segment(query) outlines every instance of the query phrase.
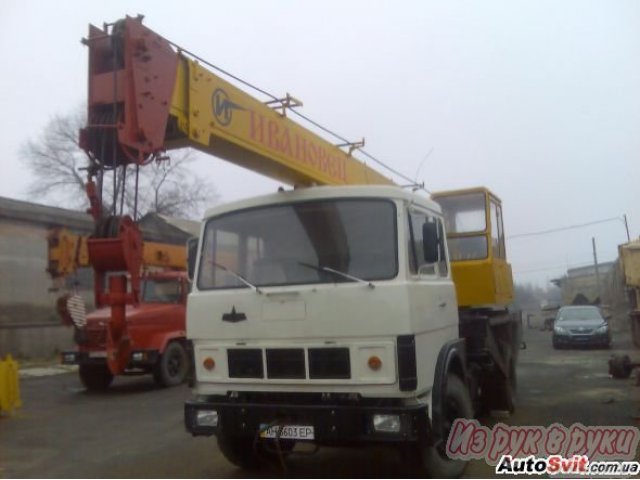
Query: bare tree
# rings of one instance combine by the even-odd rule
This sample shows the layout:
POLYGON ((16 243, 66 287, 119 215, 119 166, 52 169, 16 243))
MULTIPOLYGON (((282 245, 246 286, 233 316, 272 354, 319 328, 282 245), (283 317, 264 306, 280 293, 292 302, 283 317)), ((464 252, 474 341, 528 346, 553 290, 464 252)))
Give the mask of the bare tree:
MULTIPOLYGON (((33 174, 34 179, 28 190, 31 197, 40 201, 48 201, 70 208, 79 209, 86 208, 88 204, 85 188, 87 174, 81 170, 89 165, 88 155, 78 145, 78 131, 85 123, 85 114, 79 110, 66 116, 56 116, 47 125, 39 137, 24 144, 21 151, 21 157, 33 174)), ((188 148, 172 152, 166 160, 139 168, 137 206, 135 199, 135 167, 129 167, 126 172, 121 168, 116 172, 115 187, 116 207, 122 199, 122 213, 133 214, 135 205, 139 215, 152 211, 164 215, 197 218, 204 208, 218 200, 214 187, 192 172, 187 166, 195 160, 194 152, 188 148), (124 196, 120 197, 124 188, 124 196)), ((113 173, 105 172, 103 204, 109 211, 114 204, 113 173)))
MULTIPOLYGON (((217 196, 213 187, 186 167, 195 160, 194 150, 188 149, 182 149, 172 153, 168 159, 140 168, 137 207, 138 212, 155 212, 163 215, 190 218, 195 218, 200 214, 203 208, 208 206, 216 200, 217 196)), ((134 175, 128 175, 125 199, 129 211, 133 211, 134 207, 133 187, 134 181, 134 175)))
POLYGON ((31 197, 39 200, 44 199, 57 201, 72 208, 86 207, 88 202, 84 193, 84 188, 86 177, 79 168, 88 166, 88 159, 86 155, 80 148, 78 142, 78 130, 84 123, 84 116, 79 112, 66 116, 56 116, 49 122, 40 136, 35 140, 29 140, 22 146, 21 157, 35 177, 29 188, 28 192, 31 197))

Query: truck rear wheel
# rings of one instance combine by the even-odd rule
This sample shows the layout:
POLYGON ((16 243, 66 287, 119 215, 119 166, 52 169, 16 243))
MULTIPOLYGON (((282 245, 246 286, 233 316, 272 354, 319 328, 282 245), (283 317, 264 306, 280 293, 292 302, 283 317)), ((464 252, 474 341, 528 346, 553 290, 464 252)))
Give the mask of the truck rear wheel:
POLYGON ((114 376, 106 365, 79 365, 79 376, 82 383, 88 391, 103 391, 107 390, 113 380, 114 376))
POLYGON ((155 365, 153 373, 155 382, 160 386, 165 387, 169 387, 179 385, 185 381, 189 368, 189 359, 185 349, 181 342, 177 341, 172 341, 167 346, 155 365))
POLYGON ((517 379, 514 358, 509 351, 505 356, 508 367, 508 376, 497 370, 486 376, 482 382, 481 395, 482 409, 483 413, 489 413, 493 410, 507 411, 511 413, 515 412, 517 384, 517 379))
POLYGON ((406 459, 414 475, 422 477, 426 474, 429 478, 452 478, 459 477, 464 471, 467 461, 463 460, 454 460, 448 457, 445 450, 447 440, 455 418, 473 418, 473 407, 469 392, 466 385, 457 375, 449 374, 447 381, 446 393, 443 402, 443 431, 438 442, 434 444, 430 439, 424 439, 417 445, 411 448, 406 459))

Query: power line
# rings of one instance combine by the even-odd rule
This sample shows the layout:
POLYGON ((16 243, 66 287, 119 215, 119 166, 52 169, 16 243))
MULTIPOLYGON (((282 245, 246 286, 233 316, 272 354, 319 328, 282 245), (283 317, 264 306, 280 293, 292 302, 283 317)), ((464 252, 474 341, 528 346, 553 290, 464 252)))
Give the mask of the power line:
POLYGON ((594 264, 591 262, 586 263, 568 265, 564 264, 553 267, 548 267, 544 268, 534 269, 518 271, 513 271, 514 275, 543 272, 547 271, 560 270, 562 269, 565 270, 587 266, 594 264))
POLYGON ((537 236, 569 230, 574 229, 583 228, 588 226, 610 222, 615 220, 619 221, 623 220, 619 217, 613 217, 605 219, 590 222, 551 229, 542 231, 519 234, 508 236, 505 238, 510 239, 537 236))

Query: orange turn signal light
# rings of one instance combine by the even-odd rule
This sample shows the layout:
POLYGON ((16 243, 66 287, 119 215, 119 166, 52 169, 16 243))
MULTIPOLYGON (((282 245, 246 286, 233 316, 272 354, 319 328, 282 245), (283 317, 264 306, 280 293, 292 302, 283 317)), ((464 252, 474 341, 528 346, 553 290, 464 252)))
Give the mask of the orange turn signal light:
POLYGON ((213 370, 215 367, 215 362, 213 358, 209 357, 208 357, 204 359, 203 364, 203 365, 206 370, 213 370))
POLYGON ((382 360, 377 356, 374 355, 370 357, 369 356, 368 363, 369 368, 376 371, 380 369, 382 365, 382 360))

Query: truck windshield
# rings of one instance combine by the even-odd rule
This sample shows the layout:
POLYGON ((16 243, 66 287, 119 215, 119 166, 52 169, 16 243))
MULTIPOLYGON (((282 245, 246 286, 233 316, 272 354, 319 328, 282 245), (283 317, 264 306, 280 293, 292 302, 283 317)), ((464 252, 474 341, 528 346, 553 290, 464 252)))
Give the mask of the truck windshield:
POLYGON ((143 287, 142 298, 143 302, 154 303, 178 303, 180 300, 180 286, 179 282, 173 279, 156 279, 146 278, 143 283, 143 287))
POLYGON ((244 210, 223 215, 209 220, 206 226, 198 277, 198 288, 203 289, 234 288, 248 288, 242 281, 216 265, 221 265, 235 272, 255 286, 267 286, 324 283, 354 282, 349 278, 335 274, 325 269, 333 269, 367 281, 394 278, 398 272, 395 205, 390 200, 370 199, 331 199, 277 205, 244 210))

